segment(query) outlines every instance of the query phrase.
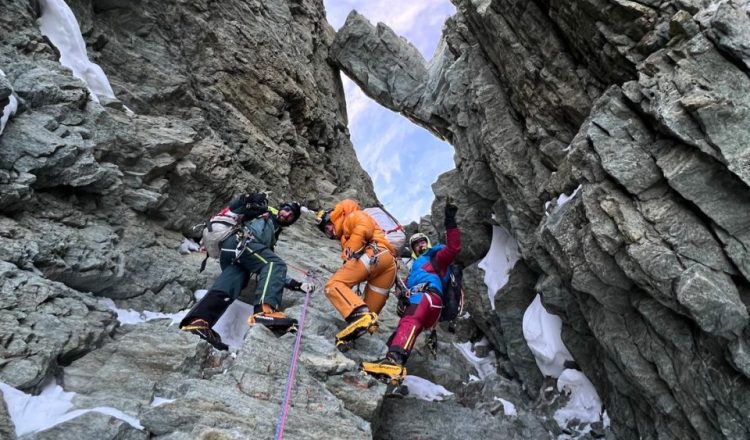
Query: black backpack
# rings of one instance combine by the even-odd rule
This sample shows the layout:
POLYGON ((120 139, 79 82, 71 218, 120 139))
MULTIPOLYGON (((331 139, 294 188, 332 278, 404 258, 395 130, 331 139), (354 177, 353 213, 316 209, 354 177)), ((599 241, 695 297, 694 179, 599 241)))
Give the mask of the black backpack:
MULTIPOLYGON (((464 305, 464 294, 462 286, 462 281, 463 275, 462 270, 457 264, 450 264, 446 271, 447 277, 441 278, 443 290, 442 298, 444 302, 439 321, 452 321, 462 314, 464 305)), ((434 270, 439 269, 434 255, 431 259, 431 264, 434 270)))

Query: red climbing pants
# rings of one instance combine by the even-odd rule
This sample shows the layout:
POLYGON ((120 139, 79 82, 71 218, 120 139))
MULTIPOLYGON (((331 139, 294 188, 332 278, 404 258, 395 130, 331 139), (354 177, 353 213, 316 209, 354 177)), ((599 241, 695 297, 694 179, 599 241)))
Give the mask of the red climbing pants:
POLYGON ((414 343, 421 332, 425 329, 433 328, 437 323, 441 314, 442 304, 442 300, 438 294, 430 292, 420 292, 422 297, 418 304, 410 304, 406 309, 403 316, 400 320, 398 326, 389 343, 389 350, 400 349, 405 351, 407 355, 413 350, 414 343))

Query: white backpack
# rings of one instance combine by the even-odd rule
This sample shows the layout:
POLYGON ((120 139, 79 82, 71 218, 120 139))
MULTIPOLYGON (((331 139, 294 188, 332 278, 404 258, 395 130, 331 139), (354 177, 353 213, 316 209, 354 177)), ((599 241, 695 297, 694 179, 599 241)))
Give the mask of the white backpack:
POLYGON ((364 211, 372 217, 380 227, 384 230, 386 237, 396 251, 399 252, 404 246, 406 241, 406 237, 403 226, 394 218, 384 210, 378 207, 364 208, 364 211))
POLYGON ((221 243, 237 230, 237 224, 239 216, 234 215, 229 211, 225 209, 220 213, 210 219, 202 232, 202 237, 201 244, 206 250, 208 257, 219 258, 221 250, 221 243))

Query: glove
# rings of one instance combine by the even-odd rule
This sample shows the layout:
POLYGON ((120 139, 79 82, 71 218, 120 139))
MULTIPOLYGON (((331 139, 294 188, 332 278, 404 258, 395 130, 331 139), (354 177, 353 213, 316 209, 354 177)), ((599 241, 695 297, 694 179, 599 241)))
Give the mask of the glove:
POLYGON ((405 313, 407 308, 410 304, 410 300, 408 292, 405 293, 397 297, 398 301, 396 307, 397 314, 401 319, 405 313))
POLYGON ((245 207, 246 211, 250 212, 257 211, 264 211, 267 209, 268 205, 267 195, 264 193, 253 192, 244 195, 245 199, 245 207))
POLYGON ((290 290, 308 293, 312 292, 316 287, 311 283, 304 283, 297 280, 292 279, 287 283, 285 285, 286 288, 290 290))
POLYGON ((232 212, 243 215, 250 218, 254 218, 266 212, 268 208, 267 201, 267 197, 265 193, 259 193, 254 192, 243 194, 232 200, 229 204, 229 208, 232 212))
POLYGON ((297 291, 303 291, 302 288, 303 283, 297 280, 291 279, 287 283, 286 282, 284 287, 290 290, 297 291))
POLYGON ((456 220, 456 216, 458 209, 456 205, 452 203, 452 202, 449 196, 446 200, 445 209, 445 215, 444 226, 447 228, 456 228, 457 226, 456 220))

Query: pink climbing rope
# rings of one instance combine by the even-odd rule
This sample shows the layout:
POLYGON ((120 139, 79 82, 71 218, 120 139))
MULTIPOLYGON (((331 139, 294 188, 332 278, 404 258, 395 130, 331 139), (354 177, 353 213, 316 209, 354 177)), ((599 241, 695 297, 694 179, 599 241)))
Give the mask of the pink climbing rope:
MULTIPOLYGON (((310 298, 314 290, 310 290, 306 294, 304 303, 300 317, 298 330, 292 355, 290 367, 287 378, 286 387, 281 409, 277 423, 274 440, 283 440, 283 433, 287 419, 294 378, 298 361, 305 318, 310 298)), ((314 275, 307 273, 308 278, 315 279, 314 275)), ((317 290, 317 283, 315 283, 317 290)))

